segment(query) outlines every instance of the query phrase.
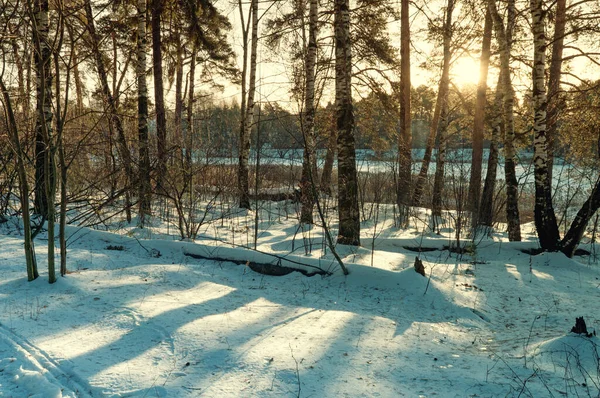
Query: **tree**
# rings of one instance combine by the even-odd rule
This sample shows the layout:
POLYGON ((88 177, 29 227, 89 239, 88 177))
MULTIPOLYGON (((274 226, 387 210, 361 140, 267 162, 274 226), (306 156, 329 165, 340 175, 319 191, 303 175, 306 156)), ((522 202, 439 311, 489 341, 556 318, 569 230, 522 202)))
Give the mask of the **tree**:
POLYGON ((400 130, 398 142, 398 150, 399 162, 398 166, 397 203, 399 210, 400 218, 399 216, 400 225, 407 226, 409 221, 408 216, 408 211, 410 204, 410 191, 412 175, 411 169, 412 161, 412 135, 411 126, 412 122, 411 113, 411 84, 410 61, 410 32, 409 9, 409 0, 401 0, 401 43, 400 47, 401 59, 400 92, 400 130))
POLYGON ((349 0, 334 0, 334 9, 335 53, 335 91, 338 159, 338 207, 339 221, 338 244, 353 245, 360 245, 360 218, 358 202, 358 182, 356 164, 354 129, 354 120, 351 91, 352 62, 351 49, 349 0))
POLYGON ((317 179, 316 156, 315 117, 315 69, 317 58, 318 0, 309 0, 309 10, 308 43, 306 43, 305 72, 305 94, 304 109, 302 123, 302 130, 304 142, 303 160, 301 182, 301 200, 302 204, 300 220, 303 223, 313 224, 313 211, 316 189, 314 183, 317 179))
MULTIPOLYGON (((248 21, 251 27, 250 57, 248 91, 244 88, 246 84, 245 80, 247 69, 248 24, 243 29, 244 50, 242 85, 242 115, 240 124, 240 128, 238 178, 239 204, 240 208, 250 209, 249 184, 249 170, 248 163, 250 148, 250 135, 253 122, 254 102, 256 87, 256 70, 258 35, 258 0, 251 0, 248 21)), ((242 19, 242 25, 244 25, 244 20, 241 0, 239 4, 240 15, 242 19)))
MULTIPOLYGON (((85 0, 84 3, 86 25, 86 29, 89 35, 89 39, 91 43, 91 49, 100 82, 105 107, 105 111, 109 116, 109 129, 116 132, 119 152, 123 166, 126 181, 125 196, 125 209, 128 222, 131 222, 131 207, 130 196, 131 182, 134 177, 131 154, 128 145, 121 116, 117 109, 116 100, 109 86, 105 62, 100 46, 100 38, 96 30, 93 13, 91 5, 91 0, 85 0)), ((115 84, 117 79, 113 79, 115 84)))
POLYGON ((137 26, 136 39, 137 57, 136 70, 138 105, 138 143, 139 147, 138 170, 138 177, 139 225, 143 227, 145 224, 147 216, 151 216, 151 206, 152 192, 150 176, 149 140, 148 135, 148 94, 146 74, 146 54, 147 40, 146 36, 147 18, 146 0, 137 0, 136 6, 137 10, 137 26))
POLYGON ((542 249, 552 251, 556 250, 560 238, 555 214, 552 201, 551 188, 551 181, 549 177, 548 168, 547 131, 546 118, 547 100, 545 82, 545 73, 546 59, 545 54, 546 44, 543 4, 543 0, 530 0, 530 7, 532 22, 532 29, 534 44, 534 55, 532 73, 533 88, 534 132, 534 159, 535 193, 534 218, 537 232, 542 249))
POLYGON ((442 203, 442 198, 444 186, 445 159, 447 143, 448 115, 449 108, 448 103, 449 70, 450 66, 451 51, 450 47, 452 38, 452 15, 454 7, 454 0, 448 0, 443 33, 444 71, 446 73, 445 88, 440 87, 440 92, 443 92, 443 97, 439 98, 440 104, 440 120, 437 127, 438 149, 432 199, 432 229, 437 228, 437 220, 441 217, 442 203))
POLYGON ((164 7, 164 0, 151 0, 152 7, 151 10, 152 20, 151 24, 152 34, 152 53, 155 109, 157 133, 157 160, 156 185, 158 192, 163 191, 164 187, 164 180, 166 172, 167 153, 166 126, 166 115, 164 99, 162 57, 161 19, 164 7))
POLYGON ((25 153, 20 142, 17 124, 8 90, 3 79, 4 69, 3 67, 0 76, 0 89, 2 92, 2 100, 11 146, 17 166, 19 181, 19 191, 24 229, 24 249, 27 269, 28 281, 34 280, 39 277, 37 266, 37 262, 35 254, 35 249, 30 222, 29 191, 29 185, 25 165, 25 153))
POLYGON ((499 46, 500 60, 500 72, 504 77, 502 80, 502 94, 503 98, 502 109, 503 121, 505 132, 504 148, 506 191, 507 195, 506 204, 506 214, 508 226, 508 236, 510 241, 520 241, 521 239, 519 210, 518 205, 518 182, 516 176, 515 164, 516 154, 514 145, 515 139, 514 116, 514 91, 511 80, 510 63, 510 57, 512 42, 512 34, 515 18, 515 7, 514 0, 509 0, 507 12, 507 22, 505 27, 502 17, 497 8, 495 0, 488 0, 488 6, 493 19, 496 38, 499 46))
POLYGON ((36 96, 37 100, 36 111, 36 176, 35 201, 38 213, 48 220, 48 263, 49 283, 56 282, 55 269, 54 242, 55 211, 56 171, 54 157, 55 148, 52 125, 53 118, 52 105, 52 86, 53 78, 51 72, 51 60, 52 50, 49 37, 49 7, 48 0, 36 0, 33 5, 34 24, 32 28, 34 49, 36 80, 36 96))
POLYGON ((548 86, 546 124, 547 129, 546 134, 546 138, 548 157, 547 164, 549 181, 552 182, 554 159, 554 155, 555 143, 559 125, 559 117, 562 106, 562 98, 560 94, 560 85, 562 69, 565 32, 566 22, 566 0, 557 0, 556 5, 554 33, 552 43, 551 59, 548 80, 548 86))
POLYGON ((483 151, 483 141, 485 121, 487 82, 491 50, 491 40, 493 24, 491 15, 489 9, 486 7, 480 64, 479 81, 477 87, 476 102, 472 134, 472 154, 468 196, 468 204, 472 219, 472 227, 476 229, 480 222, 478 219, 481 195, 481 182, 483 151))
POLYGON ((449 0, 446 9, 446 16, 443 29, 443 50, 444 54, 442 66, 442 70, 434 112, 433 118, 430 126, 424 155, 412 198, 413 205, 420 206, 424 189, 428 173, 429 166, 436 137, 439 133, 442 111, 447 101, 450 78, 449 74, 451 57, 450 46, 450 42, 452 38, 452 28, 451 24, 452 18, 452 12, 454 5, 454 0, 449 0))

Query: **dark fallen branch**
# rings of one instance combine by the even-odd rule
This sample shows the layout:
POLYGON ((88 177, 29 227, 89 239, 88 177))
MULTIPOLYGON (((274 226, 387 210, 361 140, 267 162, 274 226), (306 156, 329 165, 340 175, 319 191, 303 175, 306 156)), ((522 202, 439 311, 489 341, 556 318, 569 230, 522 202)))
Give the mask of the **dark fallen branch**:
POLYGON ((404 249, 407 250, 414 252, 420 253, 424 252, 428 252, 440 250, 439 248, 430 247, 414 246, 403 246, 404 249))
POLYGON ((327 276, 332 273, 318 268, 314 271, 310 272, 304 269, 284 266, 281 265, 281 259, 278 260, 277 264, 263 263, 259 263, 248 261, 238 260, 213 256, 205 256, 198 254, 186 252, 184 250, 184 255, 196 259, 207 260, 221 262, 230 262, 239 265, 247 266, 254 271, 261 274, 273 276, 284 276, 294 272, 298 272, 308 277, 311 277, 315 275, 320 275, 327 276))
MULTIPOLYGON (((532 248, 526 249, 528 248, 524 249, 520 249, 520 251, 526 254, 534 256, 542 253, 546 251, 545 250, 541 248, 532 248)), ((574 251, 573 255, 576 256, 588 256, 592 254, 589 251, 584 249, 579 248, 574 251)))

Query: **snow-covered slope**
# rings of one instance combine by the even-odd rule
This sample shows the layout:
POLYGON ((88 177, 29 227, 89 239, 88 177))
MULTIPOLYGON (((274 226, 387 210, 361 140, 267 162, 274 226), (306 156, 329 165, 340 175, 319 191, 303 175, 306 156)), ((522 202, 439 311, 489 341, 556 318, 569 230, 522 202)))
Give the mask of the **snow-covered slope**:
POLYGON ((260 233, 259 253, 205 238, 195 243, 171 240, 131 238, 148 232, 133 230, 124 235, 85 229, 70 228, 69 275, 50 286, 46 280, 43 236, 36 242, 41 278, 27 283, 19 231, 4 224, 0 243, 0 397, 285 397, 399 397, 594 396, 600 394, 598 359, 597 339, 568 335, 576 316, 584 316, 590 327, 600 326, 600 285, 598 265, 588 265, 588 257, 570 260, 559 254, 527 255, 520 249, 536 247, 535 240, 512 244, 499 237, 479 241, 467 254, 457 255, 442 249, 422 253, 427 277, 417 274, 412 267, 416 253, 404 247, 425 246, 440 249, 452 237, 422 237, 387 227, 377 236, 375 253, 371 254, 368 227, 362 248, 338 248, 351 273, 343 277, 329 252, 323 253, 322 238, 315 229, 309 237, 315 249, 308 254, 300 249, 289 255, 296 226, 292 221, 272 223, 260 233), (306 270, 319 268, 333 272, 332 276, 305 276, 296 272, 280 277, 259 275, 244 265, 244 261, 279 263, 285 265, 307 264, 306 270), (209 260, 205 257, 236 260, 232 262, 209 260))

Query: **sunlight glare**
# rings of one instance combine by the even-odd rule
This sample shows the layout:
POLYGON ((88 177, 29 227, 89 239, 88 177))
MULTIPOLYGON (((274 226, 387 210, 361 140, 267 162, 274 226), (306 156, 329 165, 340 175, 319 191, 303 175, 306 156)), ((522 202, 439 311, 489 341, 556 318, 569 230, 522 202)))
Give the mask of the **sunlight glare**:
POLYGON ((455 84, 459 86, 472 85, 477 85, 479 80, 479 60, 475 58, 467 57, 461 57, 454 62, 451 69, 451 76, 452 80, 455 84))

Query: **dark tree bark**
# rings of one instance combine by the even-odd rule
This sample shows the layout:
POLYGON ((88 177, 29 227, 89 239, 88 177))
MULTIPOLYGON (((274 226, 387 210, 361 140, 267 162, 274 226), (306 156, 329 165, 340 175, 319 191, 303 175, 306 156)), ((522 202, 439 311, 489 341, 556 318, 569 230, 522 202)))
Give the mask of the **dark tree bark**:
POLYGON ((0 75, 0 88, 2 96, 9 137, 17 165, 17 169, 19 181, 19 191, 24 229, 24 249, 26 262, 28 281, 31 281, 39 277, 38 271, 35 250, 30 221, 29 192, 29 185, 25 165, 25 153, 22 148, 20 143, 18 129, 9 93, 0 75))
POLYGON ((351 91, 351 78, 352 72, 349 0, 335 0, 334 7, 335 51, 336 58, 335 65, 335 90, 338 140, 337 138, 338 158, 338 207, 339 221, 338 244, 353 245, 360 245, 360 217, 358 199, 358 182, 356 164, 354 129, 354 118, 351 91))
MULTIPOLYGON (((427 179, 429 167, 431 160, 433 149, 440 125, 440 118, 444 104, 447 100, 449 87, 450 55, 449 51, 444 50, 444 56, 442 70, 434 112, 433 118, 431 122, 424 155, 412 198, 412 202, 414 206, 420 206, 422 201, 422 197, 427 179)), ((450 0, 448 4, 448 8, 453 8, 454 1, 450 0)), ((444 44, 447 40, 447 33, 445 30, 444 35, 444 44)), ((445 23, 445 27, 448 25, 445 23)), ((448 28, 451 30, 451 26, 448 28)))
POLYGON ((94 18, 90 0, 85 0, 84 5, 87 23, 86 28, 90 37, 92 54, 95 62, 101 86, 101 90, 105 101, 106 111, 109 115, 110 129, 116 131, 119 153, 121 157, 125 176, 127 182, 125 210, 127 217, 127 221, 131 223, 131 205, 128 193, 132 187, 131 182, 134 178, 132 157, 128 145, 121 118, 117 110, 116 101, 108 84, 108 79, 103 56, 100 50, 100 39, 95 29, 94 18))
POLYGON ((401 44, 400 48, 401 58, 400 97, 400 131, 398 143, 398 147, 399 161, 398 165, 399 169, 397 188, 397 203, 399 211, 399 224, 404 227, 408 227, 409 217, 408 211, 410 204, 410 198, 412 174, 411 170, 412 162, 412 154, 411 107, 410 103, 411 99, 410 49, 410 32, 409 9, 409 0, 401 0, 401 44))
POLYGON ((49 196, 48 185, 55 177, 54 173, 47 176, 47 172, 51 172, 54 165, 51 156, 48 138, 52 136, 52 123, 53 119, 52 104, 52 89, 51 58, 51 49, 49 41, 49 0, 36 0, 33 4, 35 26, 32 28, 34 48, 34 58, 36 78, 36 97, 37 101, 36 110, 35 161, 35 177, 34 198, 35 212, 48 219, 49 206, 54 205, 54 200, 49 196))
POLYGON ((163 81, 162 54, 161 25, 161 18, 164 6, 163 0, 152 0, 152 52, 153 68, 154 90, 154 95, 156 115, 157 139, 157 155, 156 178, 156 186, 158 193, 164 189, 164 179, 166 174, 167 152, 166 134, 167 134, 163 81))
POLYGON ((586 201, 578 212, 569 229, 559 244, 559 249, 568 257, 572 257, 584 234, 587 226, 593 216, 600 207, 600 180, 598 178, 590 196, 586 201))
POLYGON ((506 77, 503 80, 503 120, 505 131, 504 149, 505 165, 505 175, 507 199, 506 202, 506 215, 508 226, 508 236, 510 241, 521 241, 520 222, 520 217, 518 205, 518 182, 516 176, 516 155, 514 145, 515 136, 514 131, 514 91, 511 80, 510 65, 510 56, 512 41, 512 34, 515 18, 515 9, 514 0, 509 0, 507 15, 507 23, 505 28, 502 18, 497 9, 495 0, 488 0, 489 9, 493 19, 497 40, 499 45, 501 73, 506 77))
POLYGON ((492 126, 492 137, 489 150, 489 155, 485 180, 480 203, 478 221, 478 225, 484 227, 489 231, 493 226, 493 220, 494 198, 496 183, 499 154, 499 146, 500 140, 503 135, 502 98, 503 74, 501 72, 498 78, 493 109, 494 115, 492 126))
POLYGON ((477 88, 475 110, 472 137, 472 154, 468 196, 468 209, 471 214, 472 227, 476 229, 479 224, 478 218, 481 195, 481 183, 483 152, 483 141, 485 121, 487 82, 490 58, 491 41, 493 24, 491 14, 487 8, 485 17, 480 64, 479 80, 477 88))

